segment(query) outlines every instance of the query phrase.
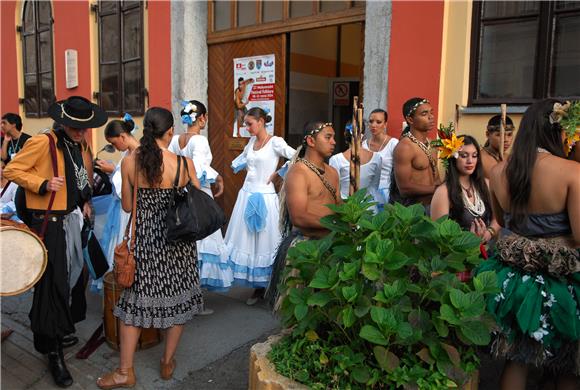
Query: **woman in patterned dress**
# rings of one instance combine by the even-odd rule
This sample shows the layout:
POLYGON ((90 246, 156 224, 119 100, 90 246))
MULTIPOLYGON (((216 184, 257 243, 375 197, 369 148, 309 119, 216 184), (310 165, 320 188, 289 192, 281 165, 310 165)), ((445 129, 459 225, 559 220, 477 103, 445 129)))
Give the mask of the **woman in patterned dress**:
MULTIPOLYGON (((146 112, 143 123, 144 127, 139 149, 122 161, 122 208, 131 213, 133 190, 137 191, 135 259, 136 267, 134 285, 123 291, 113 314, 120 319, 120 363, 119 368, 97 380, 97 385, 103 389, 134 386, 136 382, 133 366, 134 354, 142 328, 156 328, 167 329, 164 354, 161 361, 161 379, 170 379, 176 366, 174 356, 185 323, 203 308, 203 303, 196 263, 198 257, 195 241, 175 243, 166 240, 166 215, 169 202, 173 195, 172 185, 176 174, 178 156, 166 150, 173 136, 173 117, 170 111, 154 106, 146 112), (133 189, 135 181, 135 169, 137 165, 138 187, 133 189)), ((199 189, 199 183, 192 161, 187 159, 191 182, 199 189)), ((187 178, 182 174, 179 187, 186 185, 187 178)))

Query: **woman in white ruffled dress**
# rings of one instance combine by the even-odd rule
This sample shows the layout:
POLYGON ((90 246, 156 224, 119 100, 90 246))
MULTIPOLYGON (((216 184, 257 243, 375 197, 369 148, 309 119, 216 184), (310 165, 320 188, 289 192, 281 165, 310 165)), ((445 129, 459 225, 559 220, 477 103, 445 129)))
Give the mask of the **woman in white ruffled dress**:
POLYGON ((268 285, 277 248, 281 239, 281 233, 279 229, 279 200, 274 185, 270 182, 270 178, 277 168, 280 158, 291 159, 295 152, 281 137, 269 135, 265 125, 271 121, 271 117, 262 108, 254 107, 245 115, 245 121, 248 131, 252 136, 243 151, 232 163, 232 167, 236 173, 243 169, 247 170, 245 181, 239 193, 228 225, 225 240, 234 274, 235 284, 255 288, 254 295, 245 303, 252 305, 263 295, 264 289, 268 285))
MULTIPOLYGON (((378 188, 381 175, 382 161, 380 153, 374 153, 362 148, 359 156, 361 164, 360 167, 360 176, 359 189, 367 189, 367 195, 371 196, 372 200, 378 204, 382 204, 383 197, 378 188)), ((333 155, 329 161, 329 165, 335 169, 339 175, 341 199, 345 199, 349 196, 350 182, 350 171, 351 147, 344 152, 333 155)), ((348 130, 345 133, 345 142, 350 145, 351 134, 348 130)), ((377 206, 375 205, 370 208, 375 214, 378 211, 377 206)))
MULTIPOLYGON (((117 245, 122 242, 126 226, 130 218, 130 214, 124 211, 121 206, 121 190, 122 186, 121 163, 123 158, 132 153, 139 147, 139 141, 133 136, 136 126, 132 118, 129 114, 125 114, 122 120, 113 120, 108 123, 105 129, 105 139, 114 146, 116 150, 122 152, 122 158, 116 165, 108 161, 97 159, 96 164, 101 170, 109 175, 113 188, 112 195, 112 199, 107 212, 106 221, 100 242, 103 244, 103 249, 106 255, 110 271, 114 263, 114 250, 117 245)), ((102 291, 102 278, 91 282, 91 289, 94 291, 102 291)))
MULTIPOLYGON (((171 152, 192 159, 203 191, 213 198, 220 196, 223 192, 223 179, 211 166, 213 156, 207 138, 200 133, 207 123, 207 110, 204 104, 196 100, 182 101, 183 108, 181 112, 182 123, 187 125, 187 132, 183 134, 174 136, 168 148, 171 152), (215 184, 216 192, 214 196, 211 184, 215 184)), ((201 287, 211 291, 226 291, 231 287, 233 280, 232 271, 228 264, 228 256, 221 230, 218 230, 204 239, 197 242, 199 271, 201 287)), ((205 309, 201 314, 211 314, 212 309, 205 309)))
POLYGON ((369 116, 369 126, 371 134, 371 138, 362 142, 362 147, 381 156, 381 171, 378 189, 377 206, 380 212, 383 208, 389 201, 391 181, 393 168, 393 156, 394 150, 399 140, 387 134, 387 122, 388 116, 386 111, 381 109, 374 109, 369 116))

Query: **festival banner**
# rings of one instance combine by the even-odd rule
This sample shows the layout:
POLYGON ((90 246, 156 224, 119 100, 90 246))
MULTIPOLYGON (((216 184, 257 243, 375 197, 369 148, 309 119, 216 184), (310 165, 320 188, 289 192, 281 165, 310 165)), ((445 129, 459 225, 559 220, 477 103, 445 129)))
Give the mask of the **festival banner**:
POLYGON ((244 117, 248 110, 254 107, 259 107, 265 110, 272 119, 266 125, 266 129, 269 134, 273 134, 275 99, 274 87, 275 85, 275 54, 240 58, 234 58, 234 114, 233 137, 248 137, 250 136, 244 124, 244 117))

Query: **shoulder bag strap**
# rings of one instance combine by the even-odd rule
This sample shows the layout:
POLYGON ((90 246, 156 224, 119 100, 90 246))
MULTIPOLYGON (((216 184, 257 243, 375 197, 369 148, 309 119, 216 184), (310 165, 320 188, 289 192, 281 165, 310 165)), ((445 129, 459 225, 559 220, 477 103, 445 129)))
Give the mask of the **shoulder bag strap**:
POLYGON ((180 157, 184 160, 183 161, 185 169, 185 172, 187 180, 186 185, 191 182, 191 179, 189 174, 188 165, 186 158, 183 156, 180 157))
POLYGON ((8 181, 7 182, 5 186, 2 190, 0 194, 0 197, 3 196, 12 182, 10 180, 8 181))
MULTIPOLYGON (((49 140, 49 147, 53 170, 53 177, 58 177, 58 167, 56 145, 54 139, 50 133, 46 134, 49 140)), ((48 221, 48 215, 52 209, 56 194, 56 192, 52 191, 51 192, 49 201, 48 206, 45 212, 44 219, 39 235, 39 239, 43 240, 46 232, 48 221)))
POLYGON ((173 185, 173 189, 175 190, 179 187, 180 175, 180 170, 181 160, 183 157, 178 155, 177 158, 177 168, 175 177, 173 185))
MULTIPOLYGON (((137 167, 137 158, 135 158, 134 177, 134 181, 132 203, 132 214, 130 223, 131 225, 131 239, 129 247, 129 253, 132 254, 134 250, 136 237, 135 236, 136 223, 137 205, 137 200, 136 202, 138 189, 139 173, 137 167)), ((128 226, 127 226, 125 235, 127 232, 128 226)))

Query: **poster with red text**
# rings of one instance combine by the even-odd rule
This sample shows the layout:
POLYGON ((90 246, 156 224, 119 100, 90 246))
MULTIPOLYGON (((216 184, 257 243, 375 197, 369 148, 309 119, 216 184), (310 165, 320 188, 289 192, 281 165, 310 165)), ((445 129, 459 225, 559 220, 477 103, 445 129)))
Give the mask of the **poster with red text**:
POLYGON ((240 58, 234 58, 234 94, 233 98, 234 104, 234 114, 233 137, 251 137, 244 123, 244 116, 252 107, 259 107, 265 110, 271 118, 270 122, 266 124, 266 129, 269 134, 273 134, 275 99, 274 87, 275 85, 275 58, 274 54, 240 58))

